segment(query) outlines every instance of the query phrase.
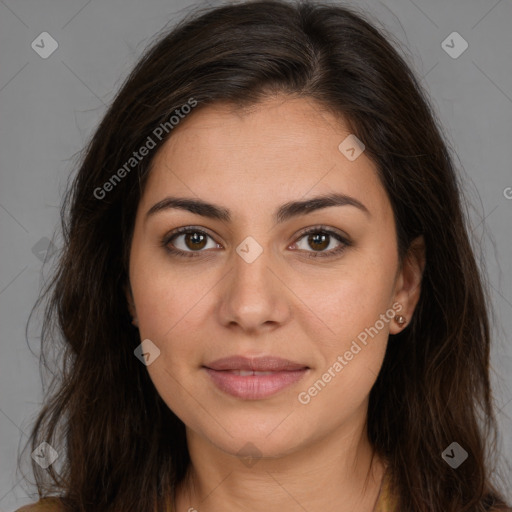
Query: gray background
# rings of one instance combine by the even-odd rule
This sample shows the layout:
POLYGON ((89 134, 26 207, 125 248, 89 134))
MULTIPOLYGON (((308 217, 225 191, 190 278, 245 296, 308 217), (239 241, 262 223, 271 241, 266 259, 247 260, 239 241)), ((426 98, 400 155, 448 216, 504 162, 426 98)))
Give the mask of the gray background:
MULTIPOLYGON (((51 239, 56 227, 61 198, 77 152, 82 149, 124 79, 154 35, 167 24, 175 22, 194 7, 188 0, 103 0, 0 0, 0 316, 1 333, 0 384, 0 512, 13 510, 36 499, 33 488, 22 483, 22 473, 16 470, 16 457, 43 398, 38 364, 39 344, 37 320, 29 332, 30 351, 25 338, 25 325, 42 281, 42 262, 46 250, 51 264, 51 239), (58 49, 45 60, 30 46, 42 32, 48 32, 58 43, 58 49)), ((439 0, 387 0, 357 2, 404 45, 408 60, 430 94, 465 181, 477 258, 488 270, 492 302, 495 306, 494 345, 492 355, 493 382, 502 437, 503 470, 507 481, 512 482, 512 346, 509 333, 512 327, 512 187, 512 6, 511 0, 460 0, 447 2, 439 0), (450 57, 441 44, 455 30, 467 41, 469 48, 457 58, 450 57)), ((447 41, 457 51, 461 44, 447 41)))

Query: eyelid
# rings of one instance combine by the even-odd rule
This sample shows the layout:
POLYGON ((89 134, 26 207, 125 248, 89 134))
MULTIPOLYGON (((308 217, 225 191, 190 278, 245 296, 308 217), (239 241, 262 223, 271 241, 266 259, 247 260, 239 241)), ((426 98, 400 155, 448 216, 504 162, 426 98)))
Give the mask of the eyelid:
POLYGON ((198 232, 203 233, 213 239, 218 235, 212 235, 210 231, 206 228, 199 226, 192 225, 182 226, 183 227, 176 228, 167 233, 162 239, 162 244, 166 245, 175 237, 179 235, 184 234, 191 232, 198 232))
POLYGON ((299 231, 299 233, 295 236, 300 237, 306 234, 319 231, 329 233, 334 233, 345 239, 349 243, 349 236, 342 231, 336 228, 330 226, 319 224, 321 225, 316 225, 305 228, 299 231))

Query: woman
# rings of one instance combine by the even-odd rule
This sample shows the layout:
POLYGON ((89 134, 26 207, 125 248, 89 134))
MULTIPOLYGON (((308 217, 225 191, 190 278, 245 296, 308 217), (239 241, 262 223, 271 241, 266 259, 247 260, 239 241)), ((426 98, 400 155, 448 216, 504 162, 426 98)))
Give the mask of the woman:
POLYGON ((43 340, 50 341, 50 322, 56 320, 65 341, 63 378, 34 426, 31 446, 40 496, 61 495, 19 510, 112 511, 261 511, 510 511, 492 479, 494 418, 489 381, 489 328, 486 297, 469 241, 455 169, 428 100, 410 69, 383 35, 356 11, 332 5, 256 1, 209 9, 183 22, 148 51, 128 78, 91 141, 63 208, 65 248, 52 284, 43 340))

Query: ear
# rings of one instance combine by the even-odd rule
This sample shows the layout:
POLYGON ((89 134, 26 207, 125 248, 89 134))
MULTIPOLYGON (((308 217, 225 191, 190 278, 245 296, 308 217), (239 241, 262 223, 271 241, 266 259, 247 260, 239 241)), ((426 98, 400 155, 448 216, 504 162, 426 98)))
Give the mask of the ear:
POLYGON ((136 310, 132 292, 131 287, 129 283, 127 283, 124 288, 126 298, 129 312, 132 317, 132 324, 137 327, 138 327, 138 322, 136 310))
POLYGON ((397 311, 397 314, 404 316, 406 320, 405 324, 401 326, 395 322, 391 322, 390 329, 390 334, 397 334, 407 326, 410 322, 421 293, 421 283, 426 260, 425 242, 422 235, 412 241, 402 263, 397 275, 395 287, 394 302, 398 302, 403 308, 397 311))

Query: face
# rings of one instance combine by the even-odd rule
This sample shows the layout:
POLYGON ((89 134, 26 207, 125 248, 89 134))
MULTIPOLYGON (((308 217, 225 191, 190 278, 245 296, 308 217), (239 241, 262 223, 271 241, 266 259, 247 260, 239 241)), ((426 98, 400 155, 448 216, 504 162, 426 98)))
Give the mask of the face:
POLYGON ((307 447, 324 438, 363 429, 369 393, 382 365, 389 334, 400 330, 393 318, 398 313, 410 318, 416 299, 407 266, 399 268, 394 220, 391 205, 377 176, 376 167, 363 151, 354 161, 352 151, 337 147, 350 133, 344 124, 311 100, 279 97, 242 112, 227 105, 208 106, 192 113, 177 128, 156 156, 137 212, 130 258, 130 281, 137 325, 150 353, 158 354, 146 369, 164 402, 186 424, 188 434, 196 435, 223 451, 234 455, 249 445, 264 456, 277 456, 307 447), (311 203, 307 209, 299 206, 315 198, 337 195, 338 201, 311 203), (173 203, 170 198, 201 202, 201 207, 173 203))

